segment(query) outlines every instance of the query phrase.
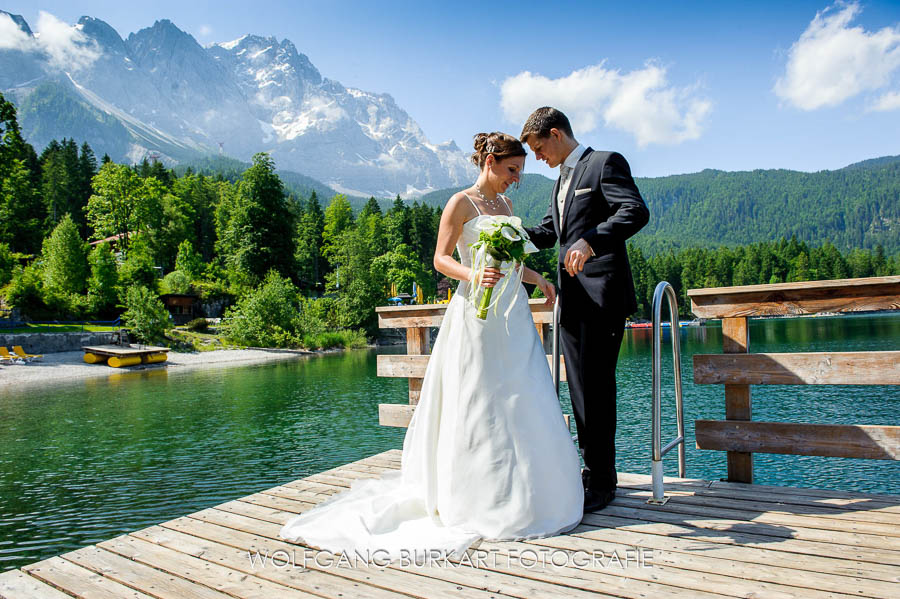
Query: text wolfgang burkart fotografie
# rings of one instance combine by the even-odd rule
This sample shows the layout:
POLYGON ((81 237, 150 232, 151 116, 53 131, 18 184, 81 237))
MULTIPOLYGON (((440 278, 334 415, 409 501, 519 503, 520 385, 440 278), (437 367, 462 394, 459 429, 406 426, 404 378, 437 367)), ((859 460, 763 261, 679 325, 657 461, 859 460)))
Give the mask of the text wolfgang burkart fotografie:
POLYGON ((468 567, 492 569, 517 567, 532 568, 565 568, 570 567, 594 569, 652 568, 653 550, 637 547, 607 551, 597 550, 584 550, 570 551, 547 547, 501 550, 471 549, 458 557, 453 553, 441 550, 402 550, 399 558, 391 560, 389 550, 383 549, 336 553, 298 547, 290 550, 280 549, 273 551, 262 549, 247 552, 252 569, 271 568, 279 569, 308 568, 316 569, 332 568, 384 567, 390 565, 402 567, 468 567))

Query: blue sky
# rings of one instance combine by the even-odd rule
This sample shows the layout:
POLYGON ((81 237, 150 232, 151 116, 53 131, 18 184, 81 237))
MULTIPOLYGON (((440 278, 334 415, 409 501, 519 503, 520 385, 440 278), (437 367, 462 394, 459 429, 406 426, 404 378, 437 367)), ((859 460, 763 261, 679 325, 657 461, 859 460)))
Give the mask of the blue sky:
MULTIPOLYGON (((210 2, 200 1, 108 2, 77 0, 0 1, 0 8, 24 16, 34 29, 41 9, 71 24, 84 14, 107 20, 123 37, 167 17, 203 44, 234 39, 246 33, 288 38, 328 77, 350 87, 391 94, 435 143, 452 139, 468 151, 473 133, 500 129, 517 135, 530 109, 546 102, 563 108, 573 120, 579 140, 598 149, 616 149, 626 155, 636 176, 656 176, 716 168, 726 170, 785 168, 810 171, 836 168, 870 157, 900 154, 900 1, 827 2, 525 2, 312 2, 298 1, 210 2)), ((553 174, 529 158, 527 171, 553 174)))

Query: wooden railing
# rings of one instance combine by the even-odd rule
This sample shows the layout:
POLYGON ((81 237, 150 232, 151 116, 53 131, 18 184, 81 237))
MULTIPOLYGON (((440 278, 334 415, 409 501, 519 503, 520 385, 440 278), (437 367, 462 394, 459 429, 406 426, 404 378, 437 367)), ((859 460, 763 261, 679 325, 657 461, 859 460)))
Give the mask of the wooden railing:
MULTIPOLYGON (((379 404, 379 421, 381 425, 404 427, 408 425, 420 395, 424 375, 430 356, 430 327, 440 327, 447 304, 428 304, 408 306, 385 306, 376 308, 380 328, 398 328, 406 330, 407 346, 407 355, 377 355, 377 376, 407 378, 409 382, 408 404, 379 404)), ((547 306, 544 299, 530 299, 529 303, 535 326, 541 340, 545 342, 549 335, 552 322, 552 306, 547 306)), ((564 360, 560 358, 560 380, 566 380, 564 360)), ((553 358, 548 354, 548 363, 553 358)))
POLYGON ((722 319, 723 354, 694 355, 694 383, 725 385, 725 421, 697 420, 695 426, 696 448, 727 451, 728 480, 749 483, 753 482, 753 453, 767 453, 900 460, 900 426, 806 424, 752 421, 751 385, 900 385, 900 351, 882 351, 750 354, 748 318, 752 316, 895 310, 900 309, 900 276, 688 290, 694 314, 699 318, 722 319))

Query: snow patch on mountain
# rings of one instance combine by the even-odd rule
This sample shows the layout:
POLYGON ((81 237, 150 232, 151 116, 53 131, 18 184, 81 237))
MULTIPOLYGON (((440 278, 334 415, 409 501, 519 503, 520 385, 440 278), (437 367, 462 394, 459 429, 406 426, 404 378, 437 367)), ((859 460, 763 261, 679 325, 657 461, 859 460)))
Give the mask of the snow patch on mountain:
MULTIPOLYGON (((88 104, 121 121, 130 136, 127 156, 113 156, 117 159, 133 159, 154 152, 173 160, 199 153, 225 153, 245 161, 258 151, 270 151, 279 168, 303 173, 353 195, 410 196, 471 181, 476 170, 454 143, 432 144, 418 125, 390 96, 347 87, 324 76, 289 40, 248 34, 231 41, 202 45, 166 18, 123 39, 114 29, 98 18, 82 17, 75 27, 57 23, 57 29, 82 51, 91 51, 91 63, 80 60, 62 76, 54 68, 54 58, 33 43, 25 49, 0 44, 0 88, 4 91, 51 80, 70 87, 88 104)), ((3 13, 0 17, 24 39, 35 39, 22 17, 3 13)), ((77 131, 62 130, 62 114, 60 135, 78 137, 77 131)))

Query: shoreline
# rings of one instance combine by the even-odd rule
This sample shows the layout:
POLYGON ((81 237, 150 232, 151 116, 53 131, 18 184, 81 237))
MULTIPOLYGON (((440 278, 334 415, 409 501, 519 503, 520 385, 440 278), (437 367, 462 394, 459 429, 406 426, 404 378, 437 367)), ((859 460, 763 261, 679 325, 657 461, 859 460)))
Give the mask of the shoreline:
POLYGON ((247 348, 243 349, 225 349, 191 353, 170 351, 166 362, 155 364, 145 364, 119 368, 114 368, 104 364, 88 364, 83 361, 84 352, 80 350, 45 354, 40 360, 23 364, 3 363, 0 367, 0 392, 21 390, 27 388, 132 373, 145 373, 162 370, 179 372, 190 370, 261 364, 268 362, 313 357, 346 351, 345 349, 309 350, 247 348))

